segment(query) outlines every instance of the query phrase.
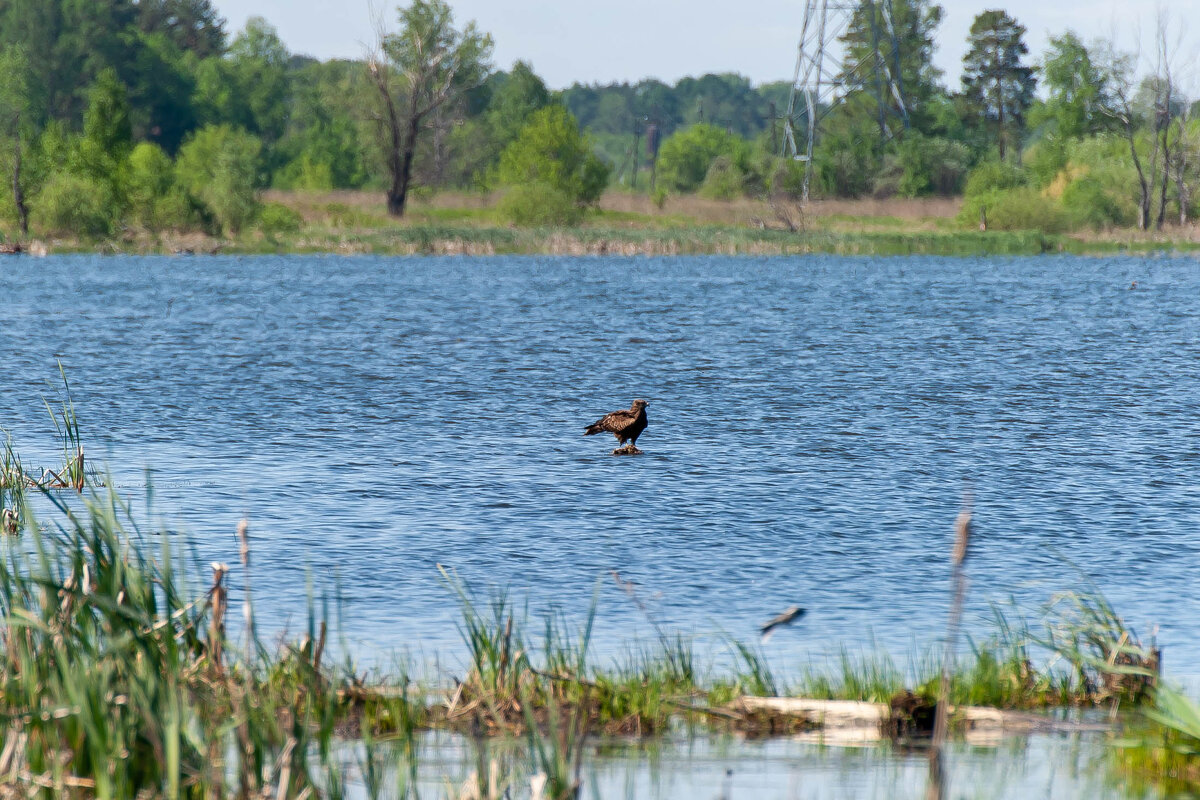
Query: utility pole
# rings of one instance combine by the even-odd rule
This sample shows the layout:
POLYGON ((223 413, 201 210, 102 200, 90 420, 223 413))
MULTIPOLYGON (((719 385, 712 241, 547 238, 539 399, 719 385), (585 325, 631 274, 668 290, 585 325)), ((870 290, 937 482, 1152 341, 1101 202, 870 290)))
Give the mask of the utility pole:
POLYGON ((885 140, 894 136, 888 119, 898 114, 904 128, 909 127, 908 111, 899 70, 900 60, 899 39, 894 25, 893 0, 804 0, 805 9, 792 88, 784 118, 783 155, 805 163, 802 199, 809 200, 814 148, 821 121, 854 90, 870 91, 877 102, 880 134, 885 140), (841 40, 857 13, 867 15, 871 36, 871 50, 855 62, 844 62, 841 53, 841 40))

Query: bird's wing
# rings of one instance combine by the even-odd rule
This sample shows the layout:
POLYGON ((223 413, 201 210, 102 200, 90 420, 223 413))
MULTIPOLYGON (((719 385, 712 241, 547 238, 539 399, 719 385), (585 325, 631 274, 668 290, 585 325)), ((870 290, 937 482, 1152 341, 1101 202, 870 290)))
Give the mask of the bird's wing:
POLYGON ((629 426, 637 417, 630 412, 623 410, 610 413, 606 415, 595 423, 593 427, 606 431, 613 432, 618 432, 629 426))

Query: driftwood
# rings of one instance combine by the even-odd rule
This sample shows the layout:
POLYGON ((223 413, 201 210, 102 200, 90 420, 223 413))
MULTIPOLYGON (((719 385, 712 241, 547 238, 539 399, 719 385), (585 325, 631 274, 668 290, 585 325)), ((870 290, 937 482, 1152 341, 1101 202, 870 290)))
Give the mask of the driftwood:
MULTIPOLYGON (((767 697, 742 697, 730 704, 730 710, 744 714, 769 714, 775 716, 798 718, 813 729, 803 736, 829 744, 849 744, 874 742, 888 738, 886 733, 892 712, 889 704, 854 701, 838 701, 801 698, 767 697)), ((948 706, 948 714, 952 728, 963 732, 968 741, 980 743, 997 740, 1006 736, 1040 733, 1084 732, 1108 732, 1113 726, 1102 723, 1070 721, 1032 713, 971 706, 948 706)))

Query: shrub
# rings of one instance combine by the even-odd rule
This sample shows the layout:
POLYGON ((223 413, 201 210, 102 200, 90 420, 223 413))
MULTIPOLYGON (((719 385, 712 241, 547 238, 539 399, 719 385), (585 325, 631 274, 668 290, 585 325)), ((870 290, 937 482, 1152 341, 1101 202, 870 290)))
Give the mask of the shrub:
POLYGON ((303 218, 298 212, 284 205, 276 203, 268 203, 263 206, 259 214, 258 227, 265 233, 292 233, 300 230, 303 223, 303 218))
POLYGON ((744 142, 724 130, 711 125, 700 123, 675 133, 664 141, 659 151, 656 168, 658 182, 671 191, 690 192, 697 190, 704 182, 713 163, 719 156, 736 157, 745 146, 744 142))
POLYGON ((552 105, 533 113, 516 138, 502 153, 496 175, 498 183, 507 190, 500 204, 500 211, 518 224, 572 224, 580 219, 585 208, 597 202, 608 182, 610 167, 592 152, 589 140, 581 134, 575 118, 562 106, 552 105))
POLYGON ((965 144, 938 137, 928 137, 913 133, 898 144, 896 151, 897 181, 894 193, 907 197, 925 196, 932 194, 949 195, 958 194, 961 190, 969 169, 970 153, 965 144))
POLYGON ((519 225, 552 226, 568 226, 577 224, 582 218, 584 210, 569 193, 547 182, 539 182, 509 187, 498 204, 498 209, 506 218, 519 225))
POLYGON ((111 193, 107 186, 95 179, 68 173, 56 173, 49 178, 36 197, 32 207, 32 218, 34 226, 50 234, 86 237, 102 237, 111 234, 114 224, 113 201, 111 193))
POLYGON ((1061 198, 1062 206, 1073 226, 1081 227, 1100 228, 1133 223, 1132 209, 1123 209, 1117 199, 1106 190, 1100 180, 1091 176, 1085 176, 1072 181, 1064 188, 1061 198))
POLYGON ((1028 185, 1028 174, 1021 168, 1011 164, 994 161, 989 161, 978 165, 968 174, 964 194, 968 198, 985 194, 995 191, 1005 191, 1028 185))
POLYGON ((743 195, 746 176, 729 155, 722 155, 715 158, 709 168, 703 184, 700 188, 700 194, 713 199, 724 200, 731 200, 743 195))
POLYGON ((790 158, 775 158, 772 163, 767 180, 767 190, 774 197, 800 199, 803 195, 803 187, 805 172, 804 162, 790 158))
POLYGON ((986 216, 989 228, 1008 231, 1025 230, 1034 230, 1046 233, 1058 233, 1069 229, 1069 219, 1057 202, 1028 187, 1020 187, 1007 190, 995 189, 988 192, 967 197, 959 215, 960 222, 972 226, 978 224, 983 210, 986 216))
POLYGON ((262 146, 258 139, 245 131, 226 125, 205 127, 191 136, 181 148, 176 166, 177 178, 186 192, 225 233, 236 233, 254 219, 259 210, 258 189, 260 185, 259 163, 262 146))
POLYGON ((129 222, 149 230, 159 230, 186 227, 190 221, 190 207, 186 197, 176 186, 174 166, 163 150, 155 144, 143 142, 135 147, 129 157, 125 190, 129 222))

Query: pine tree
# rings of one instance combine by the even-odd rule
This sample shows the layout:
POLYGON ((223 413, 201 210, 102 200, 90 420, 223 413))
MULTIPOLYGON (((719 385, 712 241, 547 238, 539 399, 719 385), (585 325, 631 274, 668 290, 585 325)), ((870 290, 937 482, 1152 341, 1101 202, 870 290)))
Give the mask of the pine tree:
POLYGON ((978 121, 994 125, 1000 159, 1004 160, 1012 140, 1018 140, 1025 123, 1026 114, 1033 102, 1037 82, 1033 68, 1022 63, 1029 50, 1023 40, 1026 28, 1002 10, 989 10, 978 15, 972 25, 968 40, 970 47, 964 58, 963 82, 964 94, 978 121))

